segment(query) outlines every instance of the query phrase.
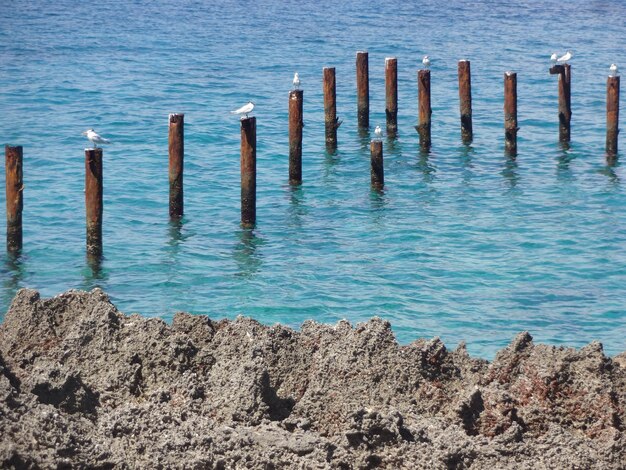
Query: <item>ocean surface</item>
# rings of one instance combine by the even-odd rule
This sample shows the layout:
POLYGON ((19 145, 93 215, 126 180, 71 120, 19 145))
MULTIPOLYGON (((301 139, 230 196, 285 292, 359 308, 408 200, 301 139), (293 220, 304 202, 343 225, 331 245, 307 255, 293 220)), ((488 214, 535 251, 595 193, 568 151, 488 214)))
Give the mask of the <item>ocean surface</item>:
MULTIPOLYGON (((170 320, 176 311, 187 311, 216 319, 244 314, 267 324, 278 322, 297 328, 307 318, 333 324, 344 317, 354 324, 376 315, 390 321, 401 344, 417 338, 439 336, 451 348, 465 339, 469 352, 489 359, 521 330, 529 330, 537 342, 579 347, 597 338, 611 355, 626 350, 626 166, 605 161, 606 78, 612 61, 626 69, 626 3, 621 1, 521 1, 511 5, 496 1, 289 1, 51 1, 0 1, 0 142, 24 147, 24 251, 19 259, 0 254, 0 316, 6 311, 17 289, 29 286, 50 297, 71 288, 105 288, 121 311, 170 320), (370 190, 369 134, 358 133, 356 118, 355 51, 369 50, 371 124, 385 126, 384 58, 398 57, 399 133, 396 139, 384 139, 385 189, 381 194, 370 190), (113 142, 104 149, 104 258, 98 267, 85 257, 84 148, 89 144, 80 133, 91 126, 113 142), (251 231, 240 228, 239 119, 228 112, 252 99, 256 104, 258 152, 257 227, 251 231), (181 224, 171 224, 168 215, 168 116, 172 112, 185 112, 185 216, 181 224), (288 184, 288 93, 294 72, 298 70, 304 91, 303 185, 293 189, 288 184), (550 53, 572 50, 572 141, 569 150, 558 143, 557 78, 548 73, 550 53), (418 146, 416 72, 425 53, 432 58, 432 150, 425 154, 418 146), (509 69, 518 72, 519 142, 515 161, 503 154, 503 73, 509 69), (327 153, 324 141, 322 67, 336 66, 338 115, 342 120, 336 153, 327 153), (458 104, 457 59, 471 59, 474 137, 472 146, 461 145, 458 104)), ((0 232, 4 238, 6 217, 1 216, 0 232)))

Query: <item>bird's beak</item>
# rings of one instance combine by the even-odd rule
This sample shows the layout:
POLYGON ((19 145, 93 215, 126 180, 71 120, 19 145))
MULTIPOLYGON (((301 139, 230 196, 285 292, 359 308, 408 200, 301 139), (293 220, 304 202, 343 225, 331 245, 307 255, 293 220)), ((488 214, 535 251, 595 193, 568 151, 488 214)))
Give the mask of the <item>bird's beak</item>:
POLYGON ((87 131, 84 131, 80 134, 82 135, 86 135, 87 133, 87 131))

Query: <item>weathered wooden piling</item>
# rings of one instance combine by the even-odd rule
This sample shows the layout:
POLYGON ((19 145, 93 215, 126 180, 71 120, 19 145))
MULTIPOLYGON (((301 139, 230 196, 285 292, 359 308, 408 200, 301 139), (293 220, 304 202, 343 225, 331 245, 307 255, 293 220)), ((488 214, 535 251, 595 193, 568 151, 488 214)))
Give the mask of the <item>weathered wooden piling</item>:
POLYGON ((369 128, 369 77, 368 56, 368 52, 364 51, 358 51, 356 54, 356 69, 357 91, 357 104, 358 126, 360 128, 369 128))
POLYGON ((620 76, 609 76, 607 79, 607 122, 606 145, 606 152, 608 156, 613 157, 617 155, 618 149, 618 136, 619 130, 618 128, 619 120, 620 76))
POLYGON ((504 91, 505 143, 505 151, 512 156, 515 156, 517 149, 517 133, 519 129, 518 127, 517 112, 517 74, 514 72, 505 72, 504 77, 504 91))
POLYGON ((253 228, 256 222, 256 117, 246 117, 241 120, 241 158, 240 162, 241 168, 241 223, 244 228, 253 228))
POLYGON ((459 60, 458 65, 459 99, 460 105, 461 134, 463 144, 470 144, 473 139, 471 87, 471 79, 470 60, 459 60))
POLYGON ((419 135, 420 146, 424 148, 431 148, 431 117, 432 113, 431 104, 431 95, 430 90, 431 86, 430 77, 430 70, 426 69, 418 70, 418 95, 419 117, 419 123, 416 129, 419 135))
POLYGON ((571 68, 570 64, 564 64, 562 65, 555 65, 550 68, 550 74, 558 74, 558 105, 559 127, 559 140, 562 142, 570 142, 571 104, 571 68))
POLYGON ((388 136, 394 137, 397 133, 398 94, 397 79, 397 59, 394 57, 385 59, 385 74, 386 96, 386 124, 388 136))
POLYGON ((371 155, 371 184, 372 188, 377 189, 382 189, 384 185, 384 176, 383 153, 383 144, 381 140, 372 140, 370 145, 371 155))
POLYGON ((303 118, 303 90, 293 90, 289 92, 289 183, 293 185, 298 185, 302 183, 302 140, 303 118))
POLYGON ((5 152, 6 201, 7 233, 7 251, 13 253, 19 253, 22 248, 23 235, 22 224, 23 198, 23 150, 22 146, 13 146, 5 145, 5 152))
POLYGON ((169 213, 171 218, 181 218, 183 215, 183 180, 184 146, 184 114, 170 114, 169 118, 169 213))
POLYGON ((97 256, 102 256, 102 228, 103 206, 103 150, 100 148, 89 148, 85 150, 85 194, 86 216, 86 242, 88 255, 97 256))
POLYGON ((326 146, 331 149, 337 148, 337 130, 341 124, 341 121, 337 118, 336 107, 336 88, 335 67, 325 67, 323 70, 323 82, 324 102, 326 146))

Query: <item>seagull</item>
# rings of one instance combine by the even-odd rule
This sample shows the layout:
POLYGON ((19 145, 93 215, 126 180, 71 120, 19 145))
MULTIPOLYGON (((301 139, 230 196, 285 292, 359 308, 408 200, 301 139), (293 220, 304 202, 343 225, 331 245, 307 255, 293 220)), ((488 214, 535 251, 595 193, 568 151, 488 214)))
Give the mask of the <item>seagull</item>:
POLYGON ((558 57, 558 56, 556 52, 553 52, 550 59, 553 65, 557 63, 558 57))
POLYGON ((246 119, 247 117, 248 119, 248 114, 253 111, 255 104, 251 101, 250 100, 247 104, 233 111, 230 112, 233 114, 237 114, 241 115, 244 114, 246 119))
POLYGON ((566 63, 571 59, 573 55, 571 51, 567 51, 565 54, 557 59, 557 62, 561 62, 566 63))
POLYGON ((90 140, 94 145, 94 149, 97 148, 97 143, 104 144, 109 144, 110 142, 109 140, 104 138, 97 133, 96 133, 94 129, 91 128, 81 133, 83 134, 81 135, 85 135, 89 141, 90 140))
POLYGON ((617 64, 614 63, 610 65, 609 72, 610 70, 609 76, 612 77, 617 77, 619 74, 618 68, 617 64))
POLYGON ((298 90, 300 86, 300 80, 299 76, 297 72, 295 72, 293 80, 293 83, 294 89, 298 90))
POLYGON ((422 63, 426 69, 430 69, 429 68, 431 64, 430 59, 428 55, 425 55, 422 60, 422 63))
POLYGON ((377 125, 374 132, 376 136, 377 139, 381 139, 382 137, 382 131, 381 127, 377 125))

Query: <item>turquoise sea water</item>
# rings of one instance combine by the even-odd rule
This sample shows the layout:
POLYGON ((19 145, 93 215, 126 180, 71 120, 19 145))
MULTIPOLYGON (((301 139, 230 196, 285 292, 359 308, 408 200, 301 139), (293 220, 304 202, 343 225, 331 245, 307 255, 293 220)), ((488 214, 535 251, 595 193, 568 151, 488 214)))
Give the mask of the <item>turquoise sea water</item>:
MULTIPOLYGON (((520 330, 529 330, 538 342, 579 346, 598 338, 610 355, 626 349, 626 169, 621 165, 607 166, 604 155, 606 75, 612 61, 626 69, 626 3, 609 1, 475 2, 367 2, 185 1, 84 1, 0 2, 0 141, 25 147, 24 253, 18 261, 0 255, 0 310, 5 311, 18 287, 32 287, 49 297, 70 288, 103 287, 122 311, 170 319, 175 311, 183 310, 218 318, 246 314, 266 323, 280 322, 296 327, 307 318, 333 323, 344 317, 355 323, 376 315, 390 320, 400 342, 439 335, 451 348, 464 338, 471 353, 489 358, 520 330), (369 135, 359 135, 356 124, 355 51, 369 50, 371 124, 384 126, 384 59, 390 55, 399 58, 399 138, 384 141, 386 187, 382 195, 369 190, 369 135), (85 259, 83 130, 91 126, 114 142, 105 148, 104 260, 97 270, 85 259), (239 227, 239 120, 228 112, 250 99, 256 102, 258 153, 258 227, 251 232, 239 227), (168 223, 167 118, 169 112, 185 112, 185 217, 180 226, 168 223), (303 186, 294 190, 288 186, 287 97, 294 71, 300 74, 304 91, 303 186), (572 49, 572 144, 567 151, 558 144, 557 78, 548 74, 550 53, 572 49), (416 72, 425 53, 432 59, 433 145, 431 153, 420 153, 416 131, 417 101, 416 72), (503 154, 502 76, 507 69, 518 73, 519 151, 515 162, 503 154), (321 76, 323 66, 336 66, 338 114, 343 121, 336 154, 325 151, 321 76), (456 65, 459 58, 471 59, 475 140, 469 148, 460 143, 456 65)), ((1 216, 0 233, 5 233, 5 216, 1 216)))

